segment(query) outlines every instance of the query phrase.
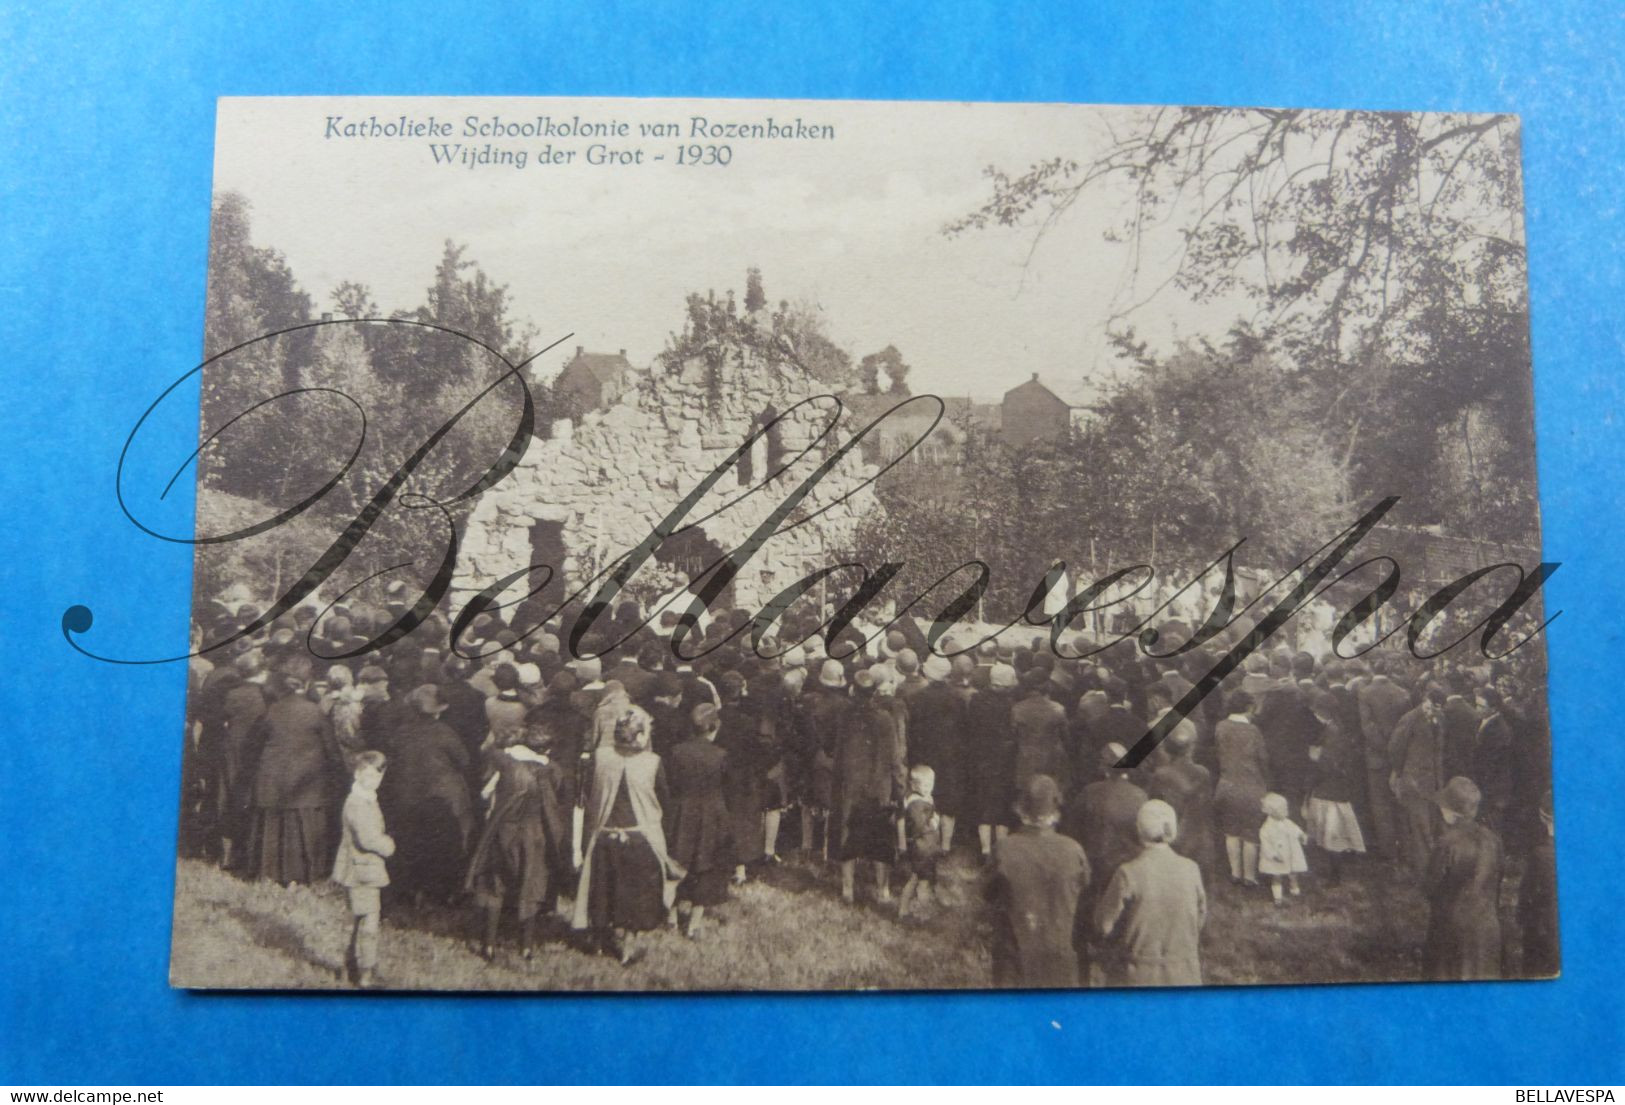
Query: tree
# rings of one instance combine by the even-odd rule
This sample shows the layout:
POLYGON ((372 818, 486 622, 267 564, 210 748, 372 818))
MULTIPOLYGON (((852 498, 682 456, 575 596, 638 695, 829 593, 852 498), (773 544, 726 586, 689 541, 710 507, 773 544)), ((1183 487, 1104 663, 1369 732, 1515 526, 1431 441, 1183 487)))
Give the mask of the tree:
POLYGON ((763 285, 762 274, 759 267, 751 266, 747 271, 747 277, 744 307, 746 314, 753 314, 766 307, 767 301, 763 285))
POLYGON ((881 370, 881 363, 877 354, 868 354, 859 363, 859 375, 863 393, 870 395, 878 394, 880 390, 879 381, 881 370))
POLYGON ((339 318, 350 319, 376 318, 382 316, 381 310, 373 299, 370 288, 365 284, 353 281, 345 281, 337 285, 329 295, 339 318))
MULTIPOLYGON (((228 191, 215 198, 211 214, 210 255, 205 314, 205 354, 211 357, 276 331, 285 330, 310 321, 310 299, 299 286, 281 253, 253 245, 251 230, 251 207, 244 196, 228 191)), ((310 333, 299 332, 253 343, 202 374, 201 414, 204 437, 211 436, 238 415, 272 397, 297 387, 300 370, 310 357, 310 333)), ((281 449, 270 433, 274 419, 265 407, 263 412, 234 423, 217 443, 204 448, 198 462, 206 484, 239 490, 270 478, 281 449)))
POLYGON ((882 350, 865 356, 859 363, 859 375, 865 394, 879 394, 881 390, 879 380, 883 372, 889 381, 888 393, 899 396, 907 396, 911 393, 906 382, 911 367, 904 362, 900 353, 894 345, 889 345, 882 350))
MULTIPOLYGON (((1532 502, 1533 484, 1527 300, 1517 122, 1511 116, 1179 108, 1140 111, 1102 152, 1083 161, 1058 156, 1014 174, 990 167, 992 194, 982 206, 944 228, 951 235, 994 226, 1026 228, 1038 243, 1082 198, 1121 203, 1122 216, 1107 237, 1128 247, 1133 278, 1119 316, 1128 337, 1135 311, 1166 288, 1203 302, 1242 301, 1258 311, 1247 322, 1293 377, 1338 463, 1351 465, 1358 495, 1403 494, 1418 522, 1451 516, 1452 504, 1440 497, 1438 427, 1472 425, 1471 410, 1494 421, 1496 458, 1476 466, 1483 499, 1532 502), (1148 272, 1153 244, 1175 242, 1178 258, 1166 272, 1148 272)), ((1532 508, 1514 527, 1532 531, 1532 508)))

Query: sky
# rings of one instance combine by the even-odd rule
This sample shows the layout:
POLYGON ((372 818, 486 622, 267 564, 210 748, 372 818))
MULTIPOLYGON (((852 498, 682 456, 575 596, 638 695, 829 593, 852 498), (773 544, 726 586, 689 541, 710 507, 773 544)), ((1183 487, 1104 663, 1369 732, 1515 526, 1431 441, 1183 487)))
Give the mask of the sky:
MULTIPOLYGON (((1174 238, 1153 239, 1137 287, 1129 279, 1129 250, 1102 237, 1120 215, 1125 195, 1105 188, 1072 208, 1035 249, 1032 229, 993 228, 949 238, 941 229, 992 194, 983 170, 991 164, 1014 174, 1050 156, 1087 161, 1137 109, 1057 105, 564 99, 229 98, 220 100, 214 186, 249 198, 255 243, 279 250, 323 311, 341 280, 363 281, 386 311, 420 305, 447 238, 468 245, 467 256, 510 290, 515 316, 534 325, 543 343, 574 333, 555 356, 559 365, 578 344, 592 351, 626 350, 633 364, 648 365, 682 324, 684 296, 691 291, 743 292, 747 266, 761 267, 769 300, 817 303, 833 337, 856 358, 893 344, 911 365, 913 390, 994 400, 1035 372, 1058 379, 1102 381, 1117 370, 1105 338, 1115 312, 1142 299, 1172 271, 1174 238), (628 137, 463 137, 464 119, 528 122, 539 116, 629 123, 628 137), (802 121, 835 128, 833 140, 690 138, 691 119, 698 115, 714 122, 802 121), (328 137, 328 120, 388 122, 402 117, 453 124, 451 138, 328 137), (527 152, 526 167, 436 163, 431 144, 527 152), (731 146, 728 165, 678 165, 679 146, 731 146), (612 149, 644 151, 640 165, 589 165, 586 148, 599 141, 612 149), (676 122, 681 137, 639 137, 638 123, 676 122), (537 150, 575 151, 569 164, 540 164, 537 150)), ((1164 290, 1131 315, 1137 330, 1163 347, 1187 333, 1222 333, 1235 308, 1197 307, 1164 290)))

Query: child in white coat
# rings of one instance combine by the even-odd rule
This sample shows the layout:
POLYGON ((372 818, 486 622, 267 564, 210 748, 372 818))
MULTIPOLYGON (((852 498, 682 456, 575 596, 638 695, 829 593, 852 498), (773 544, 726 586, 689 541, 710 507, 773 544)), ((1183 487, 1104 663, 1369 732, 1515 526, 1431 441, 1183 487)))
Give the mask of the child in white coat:
POLYGON ((1261 802, 1261 810, 1267 817, 1259 831, 1259 874, 1269 876, 1272 896, 1277 906, 1283 904, 1283 879, 1294 897, 1300 895, 1299 875, 1309 871, 1304 846, 1309 838, 1304 830, 1290 819, 1290 812, 1286 798, 1278 793, 1268 793, 1261 802))

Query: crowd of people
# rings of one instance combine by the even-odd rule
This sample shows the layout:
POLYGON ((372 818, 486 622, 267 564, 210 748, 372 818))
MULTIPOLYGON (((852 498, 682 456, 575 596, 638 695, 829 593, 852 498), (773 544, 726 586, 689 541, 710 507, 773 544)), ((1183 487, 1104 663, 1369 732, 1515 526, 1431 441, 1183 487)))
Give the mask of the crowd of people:
MULTIPOLYGON (((1432 978, 1500 978, 1514 946, 1526 977, 1557 972, 1556 907, 1544 686, 1512 664, 1470 655, 1426 662, 1383 648, 1351 661, 1283 645, 1261 649, 1176 725, 1151 757, 1128 769, 1126 752, 1214 666, 1231 636, 1159 661, 1126 644, 1079 660, 1019 625, 987 641, 961 627, 932 648, 913 619, 850 627, 826 642, 815 621, 788 616, 755 648, 745 611, 717 611, 673 655, 670 611, 647 624, 634 602, 605 614, 572 653, 550 627, 529 632, 526 606, 482 612, 450 648, 450 625, 437 615, 395 644, 343 660, 405 612, 404 595, 380 605, 299 606, 280 621, 193 659, 182 821, 182 854, 209 858, 243 877, 285 884, 336 880, 347 887, 353 919, 349 971, 359 985, 375 984, 380 910, 390 897, 467 906, 472 946, 489 959, 508 943, 530 958, 553 917, 567 917, 579 950, 632 963, 646 950, 635 935, 668 924, 703 940, 711 911, 741 883, 795 851, 827 865, 844 901, 872 901, 908 923, 943 898, 937 868, 956 853, 981 864, 982 901, 951 900, 950 907, 989 910, 995 985, 1201 985, 1201 935, 1210 890, 1223 881, 1287 910, 1307 886, 1337 883, 1350 863, 1383 864, 1416 883, 1430 907, 1422 970, 1432 978), (1509 866, 1520 873, 1515 932, 1502 933, 1501 893, 1509 866)), ((257 604, 222 601, 199 608, 193 648, 261 620, 257 604)), ((1189 630, 1165 624, 1161 648, 1189 630)))

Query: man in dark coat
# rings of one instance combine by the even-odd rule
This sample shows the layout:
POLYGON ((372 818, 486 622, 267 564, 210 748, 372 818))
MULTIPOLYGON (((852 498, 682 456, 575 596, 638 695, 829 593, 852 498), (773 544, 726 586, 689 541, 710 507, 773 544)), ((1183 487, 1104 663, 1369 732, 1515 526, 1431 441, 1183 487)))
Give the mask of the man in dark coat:
POLYGON ((1060 792, 1054 781, 1041 773, 1029 779, 1014 807, 1021 827, 998 840, 987 894, 994 907, 993 969, 995 986, 1073 987, 1079 984, 1079 966, 1076 952, 1080 927, 1079 903, 1091 881, 1091 867, 1083 849, 1074 840, 1054 831, 1060 812, 1060 792))
POLYGON ((1475 820, 1481 797, 1478 787, 1464 777, 1454 777, 1432 798, 1437 802, 1446 826, 1429 856, 1423 889, 1431 909, 1423 959, 1425 977, 1438 980, 1494 979, 1502 976, 1502 942, 1498 910, 1503 864, 1502 843, 1493 832, 1475 820))
POLYGON ((1484 687, 1477 690, 1477 701, 1481 717, 1474 743, 1472 768, 1468 774, 1479 784, 1483 797, 1481 820, 1499 834, 1504 834, 1508 826, 1508 814, 1512 799, 1513 783, 1513 737, 1511 727, 1502 710, 1502 698, 1494 688, 1484 687))
POLYGON ((1289 809, 1295 811, 1301 808, 1309 790, 1313 772, 1309 749, 1317 743, 1321 727, 1304 697, 1303 689, 1288 675, 1262 695, 1255 723, 1263 735, 1271 772, 1271 788, 1287 798, 1289 809))
POLYGON ((1048 674, 1041 669, 1030 668, 1021 678, 1023 693, 1011 710, 1011 730, 1014 747, 1014 784, 1018 793, 1032 776, 1042 774, 1049 775, 1066 794, 1071 782, 1070 764, 1065 751, 1066 711, 1047 694, 1048 674))
POLYGON ((876 676, 864 668, 854 676, 854 697, 850 708, 837 717, 832 773, 833 781, 830 820, 831 844, 841 862, 842 898, 849 903, 854 902, 856 861, 874 862, 878 900, 889 901, 889 865, 895 857, 896 841, 895 819, 906 791, 905 751, 895 720, 885 703, 875 696, 876 676))
POLYGON ((1443 722, 1441 710, 1445 693, 1436 684, 1426 689, 1424 702, 1400 719, 1389 744, 1390 784, 1401 814, 1400 859, 1417 876, 1425 874, 1437 829, 1438 813, 1432 797, 1444 785, 1443 762, 1443 722))
POLYGON ((964 754, 966 711, 965 701, 947 681, 951 671, 951 662, 933 654, 925 661, 923 687, 908 699, 910 740, 908 750, 910 767, 923 764, 932 768, 934 775, 934 804, 941 823, 941 847, 945 854, 951 851, 955 824, 966 804, 964 754))
POLYGON ((1390 780, 1389 743, 1400 720, 1414 705, 1411 695, 1396 683, 1387 672, 1379 670, 1356 693, 1367 780, 1366 794, 1370 809, 1370 823, 1373 852, 1387 859, 1397 859, 1399 837, 1398 814, 1390 780))
POLYGON ((670 796, 665 812, 668 855, 687 871, 677 890, 679 900, 688 904, 687 936, 697 938, 702 928, 705 909, 726 901, 728 875, 736 860, 735 821, 725 799, 725 779, 729 769, 730 754, 717 744, 721 719, 718 707, 703 702, 692 710, 693 736, 674 747, 664 764, 670 796))
POLYGON ((746 680, 739 672, 730 670, 721 674, 716 680, 722 699, 719 718, 721 730, 714 740, 727 754, 727 770, 723 780, 728 812, 732 820, 732 836, 737 880, 744 881, 747 865, 758 863, 765 855, 764 814, 770 802, 767 774, 775 762, 770 721, 761 714, 764 702, 746 694, 746 680))
POLYGON ((1004 835, 1012 821, 1015 796, 1012 722, 1014 669, 1002 664, 991 667, 987 688, 974 692, 966 708, 964 752, 967 797, 963 814, 975 820, 983 861, 992 861, 995 837, 1004 835))
MULTIPOLYGON (((480 752, 489 730, 486 707, 486 696, 466 680, 473 670, 472 665, 464 658, 452 652, 443 662, 438 678, 430 680, 439 684, 441 694, 448 705, 441 718, 459 737, 468 751, 471 764, 480 765, 480 752)), ((477 785, 483 780, 471 780, 471 785, 477 785)))
MULTIPOLYGON (((1131 781, 1130 773, 1115 766, 1127 752, 1121 744, 1111 743, 1098 752, 1100 778, 1082 788, 1067 805, 1061 823, 1061 832, 1079 842, 1089 859, 1096 880, 1079 905, 1084 918, 1093 917, 1096 904, 1094 896, 1108 883, 1119 866, 1138 853, 1140 845, 1135 818, 1148 797, 1143 789, 1131 781)), ((1083 968, 1088 970, 1100 951, 1086 922, 1079 929, 1078 955, 1083 968)))
POLYGON ((467 782, 469 767, 463 742, 440 718, 445 708, 434 683, 413 689, 407 700, 412 713, 391 742, 389 768, 379 789, 379 802, 397 847, 392 886, 417 898, 427 895, 447 900, 461 889, 476 818, 467 782))
MULTIPOLYGON (((1462 692, 1471 693, 1469 688, 1459 686, 1456 690, 1448 695, 1441 710, 1443 726, 1442 770, 1447 778, 1459 775, 1468 776, 1473 772, 1480 717, 1472 702, 1462 692)), ((1468 677, 1463 673, 1456 673, 1457 683, 1465 683, 1468 677)))
POLYGON ((1148 799, 1146 792, 1130 780, 1129 773, 1114 766, 1127 754, 1124 746, 1113 743, 1099 752, 1102 778, 1085 786, 1067 806, 1061 830, 1082 845, 1101 881, 1107 880, 1119 865, 1137 853, 1140 846, 1135 820, 1140 808, 1148 799))
POLYGON ((840 661, 826 658, 819 667, 817 683, 805 686, 802 697, 802 725, 797 735, 801 738, 799 747, 792 746, 787 754, 794 762, 793 776, 798 782, 796 798, 801 808, 802 842, 804 849, 814 848, 814 821, 824 821, 823 845, 826 856, 831 847, 829 818, 832 796, 832 767, 837 735, 844 715, 852 706, 846 692, 846 674, 840 661))
POLYGON ((216 821, 221 839, 221 865, 229 869, 243 866, 252 815, 254 777, 265 732, 260 724, 269 703, 265 688, 270 676, 258 651, 253 649, 234 660, 237 679, 222 690, 218 730, 205 755, 210 762, 216 821))
POLYGON ((1172 843, 1173 850, 1197 863, 1205 879, 1212 879, 1219 873, 1217 869, 1212 805, 1214 782, 1210 771, 1194 761, 1195 727, 1186 720, 1170 733, 1159 750, 1164 756, 1164 763, 1152 773, 1148 794, 1169 804, 1176 813, 1177 836, 1172 843))

